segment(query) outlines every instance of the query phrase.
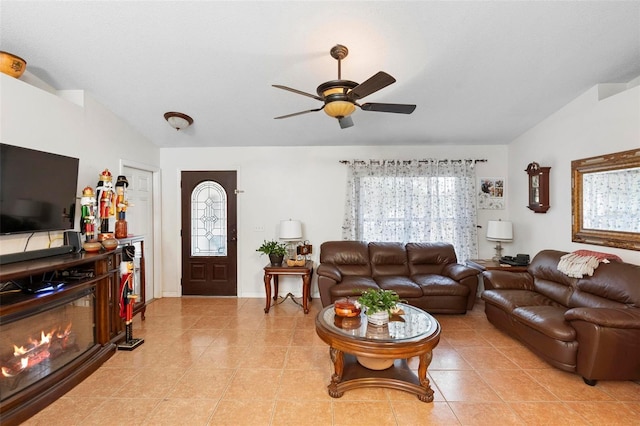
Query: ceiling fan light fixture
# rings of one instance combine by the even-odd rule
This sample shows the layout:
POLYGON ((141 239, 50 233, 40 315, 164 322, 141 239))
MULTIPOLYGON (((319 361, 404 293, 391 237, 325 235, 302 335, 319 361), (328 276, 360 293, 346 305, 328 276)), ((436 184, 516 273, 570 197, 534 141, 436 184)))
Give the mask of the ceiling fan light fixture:
POLYGON ((338 87, 333 87, 335 88, 330 88, 326 90, 321 94, 325 97, 326 97, 333 94, 341 94, 345 93, 345 92, 344 88, 338 87))
POLYGON ((333 101, 326 104, 323 110, 328 115, 335 118, 346 117, 352 114, 355 110, 355 105, 351 102, 347 101, 337 100, 338 101, 333 101))
POLYGON ((193 119, 189 116, 185 114, 178 112, 168 112, 164 114, 164 117, 169 124, 178 131, 186 128, 193 124, 193 119))

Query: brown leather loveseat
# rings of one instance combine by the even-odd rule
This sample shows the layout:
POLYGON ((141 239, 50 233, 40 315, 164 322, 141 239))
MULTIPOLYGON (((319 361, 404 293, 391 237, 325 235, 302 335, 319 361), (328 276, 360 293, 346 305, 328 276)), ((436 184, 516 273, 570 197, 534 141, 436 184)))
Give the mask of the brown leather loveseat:
POLYGON ((640 380, 640 266, 620 262, 600 263, 591 276, 572 278, 558 270, 558 264, 565 251, 545 250, 537 254, 528 267, 528 272, 515 272, 492 270, 483 272, 485 290, 482 295, 488 320, 494 325, 519 340, 554 367, 581 375, 587 384, 594 386, 597 380, 640 380))
POLYGON ((472 308, 475 302, 478 279, 478 271, 464 265, 458 264, 453 246, 447 243, 410 243, 388 242, 330 241, 322 244, 320 250, 320 264, 317 269, 318 283, 322 304, 326 306, 343 297, 358 297, 364 289, 379 289, 394 290, 403 301, 432 313, 463 313, 472 308))

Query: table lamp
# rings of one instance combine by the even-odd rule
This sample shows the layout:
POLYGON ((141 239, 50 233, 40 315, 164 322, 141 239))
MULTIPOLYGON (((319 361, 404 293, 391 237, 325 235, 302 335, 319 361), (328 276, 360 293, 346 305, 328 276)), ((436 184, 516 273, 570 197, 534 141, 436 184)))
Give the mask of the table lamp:
POLYGON ((508 221, 496 220, 498 221, 489 221, 487 226, 486 239, 490 241, 496 241, 497 243, 495 247, 496 253, 492 260, 499 261, 502 256, 502 249, 501 242, 509 242, 513 240, 513 229, 512 222, 508 221))
POLYGON ((279 236, 280 240, 287 241, 287 255, 289 259, 295 259, 296 257, 293 244, 294 242, 302 240, 302 226, 301 222, 297 220, 282 220, 280 223, 280 229, 279 236))

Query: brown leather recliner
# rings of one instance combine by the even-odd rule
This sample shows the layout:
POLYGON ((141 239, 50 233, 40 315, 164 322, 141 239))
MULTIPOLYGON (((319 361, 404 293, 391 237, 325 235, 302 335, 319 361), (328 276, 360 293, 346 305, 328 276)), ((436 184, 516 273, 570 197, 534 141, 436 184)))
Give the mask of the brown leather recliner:
POLYGON ((453 246, 447 243, 410 243, 388 242, 330 241, 322 244, 320 251, 320 264, 317 269, 318 283, 322 304, 326 306, 343 297, 358 297, 363 290, 371 288, 393 290, 407 303, 433 313, 465 313, 474 306, 478 282, 478 271, 464 265, 458 264, 453 246))
POLYGON ((485 290, 482 295, 488 320, 498 328, 506 332, 526 345, 535 353, 555 367, 581 375, 587 384, 594 385, 597 380, 640 380, 640 266, 619 262, 601 263, 590 277, 571 278, 557 269, 560 259, 566 252, 545 249, 536 255, 529 266, 527 272, 513 272, 498 270, 483 271, 485 290))

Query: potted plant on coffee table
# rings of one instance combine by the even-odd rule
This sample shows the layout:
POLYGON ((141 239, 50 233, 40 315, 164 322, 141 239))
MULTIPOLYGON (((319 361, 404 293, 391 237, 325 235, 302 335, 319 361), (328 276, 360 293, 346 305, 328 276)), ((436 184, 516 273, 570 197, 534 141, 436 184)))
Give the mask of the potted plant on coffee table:
POLYGON ((400 299, 397 293, 393 290, 373 289, 369 289, 364 291, 357 301, 359 305, 364 307, 368 322, 373 325, 382 326, 388 323, 390 314, 398 312, 400 309, 398 306, 400 299))
POLYGON ((287 253, 286 244, 271 240, 271 241, 264 240, 263 244, 259 247, 256 251, 260 252, 269 256, 270 260, 272 266, 279 266, 281 265, 285 255, 287 253))

